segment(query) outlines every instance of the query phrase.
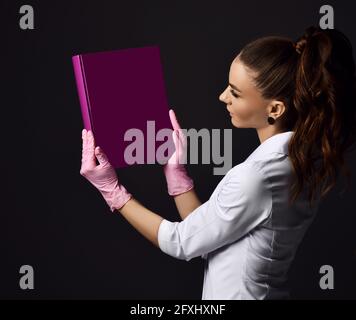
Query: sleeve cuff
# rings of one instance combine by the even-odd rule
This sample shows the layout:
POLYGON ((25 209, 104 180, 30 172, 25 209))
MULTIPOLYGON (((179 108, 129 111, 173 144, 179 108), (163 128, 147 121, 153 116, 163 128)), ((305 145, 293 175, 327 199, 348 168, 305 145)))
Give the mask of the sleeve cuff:
POLYGON ((169 254, 170 254, 169 247, 169 242, 167 241, 170 228, 170 224, 172 224, 173 223, 165 219, 164 218, 160 224, 158 231, 158 243, 160 248, 164 253, 169 254))

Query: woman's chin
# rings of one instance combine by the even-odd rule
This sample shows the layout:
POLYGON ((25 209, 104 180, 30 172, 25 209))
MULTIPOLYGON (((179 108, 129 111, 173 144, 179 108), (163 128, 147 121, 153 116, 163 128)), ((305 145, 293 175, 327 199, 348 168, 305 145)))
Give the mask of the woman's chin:
POLYGON ((234 117, 231 117, 231 122, 234 127, 239 128, 246 128, 246 126, 245 126, 238 120, 234 117))
POLYGON ((238 126, 239 124, 236 119, 232 116, 231 117, 231 122, 234 126, 238 126))

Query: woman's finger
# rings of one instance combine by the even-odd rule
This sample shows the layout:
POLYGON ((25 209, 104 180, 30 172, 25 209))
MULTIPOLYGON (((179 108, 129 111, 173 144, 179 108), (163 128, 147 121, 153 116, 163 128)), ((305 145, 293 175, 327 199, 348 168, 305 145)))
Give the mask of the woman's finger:
POLYGON ((181 145, 184 146, 186 145, 186 136, 182 130, 180 129, 181 130, 177 130, 177 136, 181 145))
POLYGON ((175 148, 177 148, 179 141, 178 132, 179 131, 175 130, 173 132, 172 130, 172 135, 173 141, 175 148))
POLYGON ((96 157, 101 165, 104 165, 109 162, 109 161, 106 155, 100 147, 99 146, 95 148, 95 153, 96 157))
POLYGON ((86 153, 87 145, 87 141, 86 134, 87 136, 87 131, 88 130, 84 129, 82 131, 82 163, 86 162, 86 157, 87 151, 86 153))
POLYGON ((96 166, 95 156, 94 151, 95 147, 95 143, 93 134, 91 130, 88 130, 86 136, 86 156, 85 154, 86 159, 86 163, 91 166, 96 166))
POLYGON ((175 113, 171 108, 169 111, 170 120, 172 124, 174 130, 176 130, 181 129, 181 128, 177 120, 175 113))

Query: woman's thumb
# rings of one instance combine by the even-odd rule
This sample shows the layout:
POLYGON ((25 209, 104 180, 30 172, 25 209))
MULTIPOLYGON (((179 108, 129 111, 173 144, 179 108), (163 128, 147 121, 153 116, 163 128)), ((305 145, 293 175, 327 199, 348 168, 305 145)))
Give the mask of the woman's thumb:
POLYGON ((174 130, 176 130, 181 129, 180 125, 177 119, 174 111, 172 110, 174 109, 170 109, 169 111, 169 115, 172 126, 174 130))

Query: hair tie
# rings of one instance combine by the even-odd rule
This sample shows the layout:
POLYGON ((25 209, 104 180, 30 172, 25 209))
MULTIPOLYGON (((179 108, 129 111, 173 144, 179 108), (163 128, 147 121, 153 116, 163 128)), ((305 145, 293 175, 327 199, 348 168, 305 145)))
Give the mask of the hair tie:
POLYGON ((306 39, 302 39, 300 40, 299 40, 293 44, 293 45, 295 49, 298 54, 301 54, 304 49, 307 42, 307 40, 306 39))

